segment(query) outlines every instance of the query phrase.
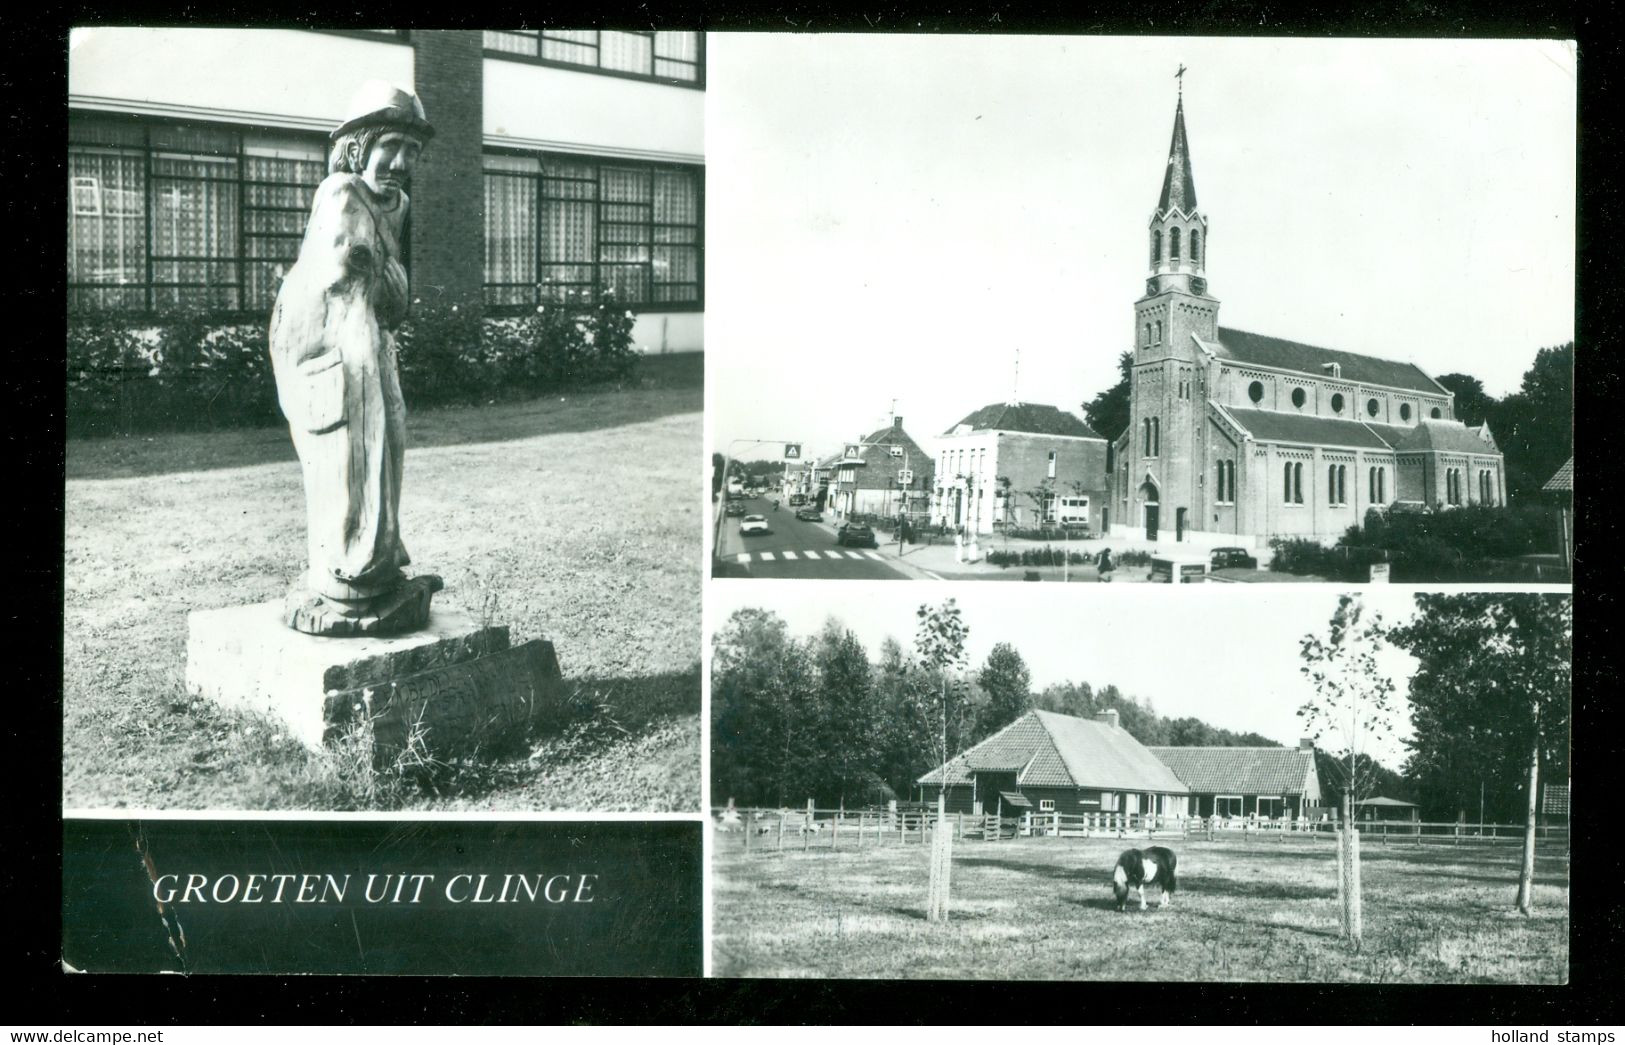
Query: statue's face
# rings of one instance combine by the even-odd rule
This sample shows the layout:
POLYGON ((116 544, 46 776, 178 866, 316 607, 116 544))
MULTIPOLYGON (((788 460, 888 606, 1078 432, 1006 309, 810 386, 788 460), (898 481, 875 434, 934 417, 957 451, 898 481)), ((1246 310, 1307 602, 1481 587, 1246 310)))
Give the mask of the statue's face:
POLYGON ((412 173, 423 145, 416 137, 400 132, 388 132, 378 138, 365 158, 361 175, 364 181, 375 194, 391 199, 399 194, 412 173))

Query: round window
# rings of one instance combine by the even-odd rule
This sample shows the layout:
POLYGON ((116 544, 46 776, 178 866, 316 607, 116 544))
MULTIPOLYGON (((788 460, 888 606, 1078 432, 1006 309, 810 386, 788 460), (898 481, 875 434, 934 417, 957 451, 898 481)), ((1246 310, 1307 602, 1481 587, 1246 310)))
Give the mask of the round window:
POLYGON ((1303 388, 1295 388, 1291 395, 1291 401, 1295 407, 1302 408, 1306 401, 1306 394, 1303 388))
POLYGON ((1249 397, 1253 403, 1260 403, 1264 395, 1264 388, 1261 382, 1255 381, 1249 385, 1248 392, 1249 397))
POLYGON ((1373 417, 1377 416, 1380 410, 1380 405, 1377 399, 1373 398, 1367 402, 1367 411, 1369 415, 1373 417))
POLYGON ((1340 414, 1343 410, 1344 406, 1344 396, 1340 393, 1334 393, 1331 398, 1330 404, 1333 411, 1340 414))
POLYGON ((1399 411, 1402 420, 1409 420, 1411 416, 1411 408, 1409 404, 1401 404, 1399 411))
POLYGON ((1436 407, 1431 409, 1430 416, 1434 419, 1440 419, 1442 415, 1440 408, 1436 407))

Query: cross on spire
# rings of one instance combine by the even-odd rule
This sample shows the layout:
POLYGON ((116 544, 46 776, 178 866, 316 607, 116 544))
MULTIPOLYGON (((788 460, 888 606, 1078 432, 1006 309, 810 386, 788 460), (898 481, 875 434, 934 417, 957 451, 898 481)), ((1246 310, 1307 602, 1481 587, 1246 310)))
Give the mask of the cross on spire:
POLYGON ((1178 88, 1179 100, 1182 101, 1182 78, 1186 71, 1186 66, 1181 62, 1175 75, 1178 82, 1178 88))

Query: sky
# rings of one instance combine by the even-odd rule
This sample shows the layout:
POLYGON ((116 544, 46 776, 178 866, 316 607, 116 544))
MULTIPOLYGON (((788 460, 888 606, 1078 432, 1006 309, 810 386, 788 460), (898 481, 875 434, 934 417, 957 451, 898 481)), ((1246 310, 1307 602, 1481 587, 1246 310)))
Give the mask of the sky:
MULTIPOLYGON (((1306 735, 1295 711, 1315 693, 1300 674, 1299 639, 1311 632, 1324 636, 1340 593, 1329 587, 1205 585, 1171 589, 1156 585, 1114 586, 1109 598, 1083 598, 1073 585, 980 584, 960 587, 957 601, 970 632, 966 654, 974 671, 997 642, 1010 642, 1030 667, 1034 692, 1056 682, 1087 682, 1097 689, 1110 683, 1170 718, 1193 716, 1217 727, 1260 734, 1290 746, 1306 735)), ((855 633, 874 656, 887 636, 911 649, 919 605, 940 603, 955 593, 928 585, 843 581, 839 600, 809 598, 806 584, 755 582, 709 585, 710 629, 720 631, 731 613, 744 606, 771 610, 785 620, 793 636, 814 635, 831 616, 855 633)), ((1394 736, 1368 750, 1388 767, 1399 770, 1406 753, 1402 742, 1409 734, 1406 694, 1416 661, 1403 651, 1386 647, 1378 657, 1395 684, 1400 708, 1394 736)), ((1414 592, 1376 587, 1363 594, 1367 607, 1393 625, 1413 615, 1414 592)), ((1342 743, 1328 735, 1321 746, 1337 751, 1342 743)))
POLYGON ((712 448, 754 457, 749 441, 801 441, 818 454, 882 425, 894 406, 916 440, 936 436, 982 405, 1014 398, 1074 409, 1115 382, 1148 265, 1148 224, 1165 170, 1176 99, 1175 70, 1184 63, 1184 106, 1199 207, 1210 220, 1207 276, 1224 326, 1414 362, 1433 375, 1466 371, 1498 396, 1514 391, 1539 348, 1573 340, 1576 108, 1574 48, 1566 42, 725 34, 707 40, 707 415, 712 448))

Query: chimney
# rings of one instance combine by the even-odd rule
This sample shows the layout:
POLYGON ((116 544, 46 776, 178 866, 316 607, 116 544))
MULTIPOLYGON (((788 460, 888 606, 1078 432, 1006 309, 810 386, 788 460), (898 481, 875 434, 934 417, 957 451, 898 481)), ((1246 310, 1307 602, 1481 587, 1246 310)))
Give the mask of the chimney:
POLYGON ((893 416, 892 421, 892 426, 894 429, 901 430, 903 426, 903 418, 900 416, 893 416))
POLYGON ((1301 738, 1298 745, 1300 750, 1307 750, 1311 751, 1315 749, 1315 744, 1313 738, 1301 738))
POLYGON ((1115 729, 1119 727, 1119 712, 1115 709, 1110 709, 1096 713, 1095 717, 1097 721, 1104 723, 1115 729))

